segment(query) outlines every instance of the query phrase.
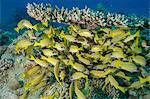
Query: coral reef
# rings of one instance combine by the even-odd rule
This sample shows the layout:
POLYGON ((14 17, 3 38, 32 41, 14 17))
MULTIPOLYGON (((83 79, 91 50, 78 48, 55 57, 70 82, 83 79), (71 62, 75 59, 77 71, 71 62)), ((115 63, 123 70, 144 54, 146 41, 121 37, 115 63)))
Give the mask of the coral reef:
POLYGON ((85 9, 79 9, 77 6, 76 8, 74 7, 70 10, 66 8, 66 10, 64 7, 60 8, 59 9, 56 5, 55 8, 52 8, 50 4, 48 4, 44 5, 43 3, 39 4, 34 3, 32 4, 28 3, 27 7, 27 11, 28 15, 34 18, 43 22, 48 21, 59 22, 67 24, 73 24, 84 25, 87 27, 85 28, 93 29, 99 27, 108 27, 112 26, 125 27, 143 27, 144 25, 144 18, 138 17, 134 15, 126 16, 122 14, 112 13, 109 12, 107 13, 100 11, 95 11, 87 7, 83 8, 85 9))
POLYGON ((134 32, 128 28, 113 28, 115 29, 107 28, 99 28, 90 30, 88 29, 84 29, 79 26, 75 25, 71 25, 66 28, 61 28, 61 29, 46 25, 46 23, 38 23, 39 28, 34 26, 38 26, 33 24, 26 20, 22 20, 17 24, 18 32, 25 28, 27 29, 22 37, 18 38, 14 44, 16 51, 16 56, 21 58, 17 59, 18 64, 22 64, 21 67, 24 68, 24 72, 20 74, 17 79, 23 83, 20 89, 22 91, 18 94, 21 99, 32 97, 43 99, 47 99, 55 97, 60 98, 65 97, 66 99, 71 98, 80 98, 85 99, 88 97, 93 97, 91 96, 93 89, 103 90, 102 91, 111 97, 119 97, 118 93, 127 94, 129 90, 134 89, 139 89, 143 86, 147 86, 146 82, 150 82, 149 75, 141 75, 142 71, 148 73, 144 67, 148 66, 147 59, 149 54, 147 50, 146 44, 142 46, 141 41, 146 43, 146 41, 140 39, 140 30, 134 32), (133 75, 135 74, 136 80, 132 80, 134 79, 133 75), (26 23, 26 25, 23 24, 26 23))

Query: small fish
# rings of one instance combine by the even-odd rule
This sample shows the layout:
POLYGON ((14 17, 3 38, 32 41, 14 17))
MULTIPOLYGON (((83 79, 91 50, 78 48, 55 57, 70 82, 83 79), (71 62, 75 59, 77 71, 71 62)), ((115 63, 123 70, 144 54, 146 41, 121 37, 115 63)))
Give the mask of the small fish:
POLYGON ((112 62, 112 66, 114 66, 118 68, 120 68, 127 71, 132 72, 137 72, 137 66, 133 63, 127 62, 123 62, 119 60, 116 60, 112 62))
POLYGON ((113 42, 113 46, 114 45, 124 38, 131 33, 129 32, 127 33, 122 33, 113 37, 111 41, 112 44, 113 42))
POLYGON ((87 99, 85 95, 79 90, 78 85, 78 81, 76 79, 75 84, 75 92, 77 96, 78 99, 87 99))
POLYGON ((84 55, 85 57, 90 58, 99 59, 100 57, 99 53, 100 54, 99 52, 94 52, 96 53, 86 54, 84 55))
POLYGON ((81 72, 76 72, 71 76, 71 80, 77 80, 82 78, 86 78, 88 76, 81 72))
POLYGON ((116 51, 112 52, 112 53, 111 57, 116 58, 125 58, 125 54, 121 51, 116 51))
POLYGON ((29 59, 32 60, 34 60, 34 62, 43 67, 48 67, 49 66, 47 62, 43 60, 37 59, 39 58, 34 58, 34 56, 32 54, 29 59))
POLYGON ((56 51, 48 49, 43 49, 42 51, 45 56, 53 56, 58 54, 56 51))
POLYGON ((28 30, 27 33, 30 39, 36 39, 38 38, 34 35, 33 30, 28 30))
POLYGON ((48 27, 48 23, 49 25, 48 21, 43 22, 41 23, 46 27, 48 27))
POLYGON ((92 45, 91 48, 91 50, 89 51, 93 52, 97 52, 102 51, 102 46, 98 45, 92 45))
POLYGON ((93 69, 97 69, 104 70, 102 69, 109 67, 105 64, 101 64, 94 66, 93 69))
POLYGON ((72 45, 71 45, 69 49, 69 52, 74 53, 76 53, 80 51, 81 50, 83 50, 83 48, 79 48, 78 46, 72 45))
POLYGON ((42 81, 37 85, 29 92, 29 97, 31 95, 39 89, 45 86, 46 86, 47 83, 46 80, 44 81, 42 81))
POLYGON ((43 31, 48 37, 49 38, 51 38, 53 36, 54 30, 51 25, 49 28, 43 31))
POLYGON ((104 90, 109 83, 109 78, 107 76, 105 79, 105 83, 102 89, 104 92, 104 90))
POLYGON ((37 30, 37 27, 32 25, 28 20, 22 19, 24 20, 22 20, 18 23, 16 28, 15 29, 16 32, 20 32, 18 31, 21 30, 24 28, 30 29, 34 29, 37 30))
POLYGON ((114 72, 115 69, 111 68, 109 68, 105 71, 93 70, 90 71, 90 74, 97 78, 102 78, 106 77, 109 73, 114 72))
POLYGON ((130 81, 131 77, 126 76, 124 72, 120 71, 116 74, 114 75, 124 78, 128 81, 130 81))
POLYGON ((59 64, 55 65, 54 66, 54 75, 59 84, 62 85, 62 84, 59 79, 59 75, 58 77, 59 73, 59 64))
POLYGON ((23 78, 27 78, 35 74, 40 70, 40 66, 33 66, 32 68, 22 74, 23 78))
POLYGON ((97 44, 100 39, 99 38, 97 33, 95 33, 94 38, 94 42, 97 44))
POLYGON ((116 37, 126 34, 122 29, 114 29, 116 30, 111 30, 109 35, 114 38, 115 37, 116 37))
POLYGON ((39 41, 41 42, 36 42, 35 41, 34 46, 40 46, 42 48, 49 45, 50 44, 50 40, 47 38, 43 38, 43 39, 39 41))
POLYGON ((62 71, 61 71, 59 76, 62 81, 63 83, 66 75, 64 70, 62 71))
POLYGON ((117 89, 118 89, 124 93, 125 93, 127 89, 126 89, 123 87, 119 86, 119 84, 112 75, 108 75, 108 77, 110 84, 116 88, 117 89))
POLYGON ((133 35, 131 35, 127 37, 124 41, 126 43, 131 40, 135 38, 133 37, 139 37, 140 33, 140 31, 138 31, 133 35))
POLYGON ((26 39, 22 39, 18 41, 15 46, 16 48, 17 53, 19 53, 19 50, 23 49, 24 51, 26 49, 33 44, 33 43, 26 39))
POLYGON ((73 63, 73 61, 69 61, 69 65, 70 65, 75 69, 78 71, 83 71, 81 72, 85 71, 86 68, 81 64, 77 63, 78 62, 73 63))
POLYGON ((133 61, 136 63, 142 65, 140 66, 145 66, 146 64, 146 59, 142 56, 136 55, 138 56, 133 57, 133 61))
POLYGON ((80 41, 76 42, 79 43, 83 45, 84 46, 90 46, 90 44, 89 44, 87 39, 85 38, 83 38, 83 41, 78 40, 80 41))
POLYGON ((145 78, 139 77, 139 81, 137 81, 131 84, 128 88, 136 88, 137 89, 141 87, 141 85, 142 87, 145 82, 150 82, 150 76, 148 76, 145 78))
POLYGON ((54 49, 55 47, 58 51, 62 51, 65 50, 65 45, 62 43, 58 43, 56 42, 54 46, 54 49))
POLYGON ((91 62, 87 59, 82 57, 81 54, 77 53, 76 55, 78 58, 78 60, 87 65, 91 65, 91 62))
POLYGON ((38 75, 33 79, 25 83, 25 90, 29 90, 29 88, 38 84, 39 82, 40 84, 40 82, 43 78, 45 74, 43 73, 39 75, 38 75))
POLYGON ((59 60, 49 56, 50 57, 46 57, 42 55, 41 54, 41 59, 42 59, 50 63, 55 66, 56 65, 59 63, 59 60))
POLYGON ((108 34, 110 33, 111 29, 109 28, 101 28, 100 30, 108 34))
POLYGON ((94 36, 91 31, 90 31, 87 29, 82 29, 77 32, 80 36, 86 37, 90 37, 94 36))
POLYGON ((72 99, 73 91, 73 82, 71 82, 69 89, 69 95, 70 99, 72 99))
POLYGON ((65 39, 71 42, 78 42, 78 39, 71 35, 68 35, 64 34, 64 31, 61 31, 60 36, 65 39))

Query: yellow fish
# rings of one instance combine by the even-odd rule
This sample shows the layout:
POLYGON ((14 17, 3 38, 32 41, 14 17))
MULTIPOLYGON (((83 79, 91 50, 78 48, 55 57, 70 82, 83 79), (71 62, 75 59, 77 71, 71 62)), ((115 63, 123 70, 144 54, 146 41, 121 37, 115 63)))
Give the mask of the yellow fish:
POLYGON ((90 74, 97 78, 102 78, 107 77, 105 76, 112 72, 114 72, 115 69, 111 68, 109 68, 105 71, 93 70, 90 71, 90 74))
POLYGON ((131 84, 128 88, 136 88, 137 89, 141 87, 141 85, 142 87, 145 82, 150 82, 150 76, 148 76, 145 78, 139 77, 139 81, 137 81, 131 84))
POLYGON ((123 62, 119 60, 116 60, 112 62, 112 66, 114 66, 118 68, 120 68, 127 71, 132 72, 137 72, 137 68, 135 64, 133 63, 127 62, 123 62))
POLYGON ((89 44, 87 39, 85 38, 83 38, 83 41, 78 40, 80 41, 76 42, 79 43, 83 45, 84 46, 90 46, 90 44, 89 44))
POLYGON ((111 57, 116 58, 125 58, 125 54, 121 51, 116 51, 112 52, 112 53, 111 57))
POLYGON ((101 64, 94 66, 93 69, 97 69, 104 70, 102 69, 109 67, 105 64, 101 64))
POLYGON ((43 78, 45 74, 43 73, 39 75, 38 75, 33 79, 32 80, 25 83, 25 90, 27 90, 31 87, 37 85, 43 78))
POLYGON ((80 36, 86 37, 90 37, 94 36, 91 31, 90 31, 87 29, 82 29, 77 32, 80 36))
POLYGON ((69 49, 69 52, 74 53, 76 53, 83 49, 84 48, 79 48, 78 46, 72 45, 71 45, 69 49))
POLYGON ((116 88, 117 89, 118 89, 124 93, 125 93, 127 89, 126 89, 123 87, 119 86, 119 84, 114 78, 112 75, 108 75, 108 77, 110 84, 116 88))
POLYGON ((61 71, 59 76, 64 83, 64 81, 66 75, 64 70, 62 71, 61 71))
POLYGON ((77 80, 83 78, 87 78, 87 75, 83 74, 85 73, 80 72, 76 72, 71 76, 71 80, 77 80))
POLYGON ((78 81, 76 79, 75 84, 75 92, 77 96, 78 99, 87 99, 85 95, 79 90, 78 85, 78 81))
POLYGON ((116 74, 114 75, 119 76, 126 79, 128 81, 130 81, 131 77, 126 76, 124 72, 120 71, 116 74))
POLYGON ((26 39, 21 39, 23 40, 20 40, 17 42, 15 46, 16 48, 17 53, 19 53, 19 50, 23 49, 24 50, 28 48, 28 47, 32 45, 32 41, 31 43, 30 41, 26 39))
POLYGON ((129 32, 127 33, 122 33, 113 37, 111 41, 112 44, 113 42, 113 46, 114 45, 124 38, 131 33, 129 32))
POLYGON ((24 28, 33 29, 37 30, 37 27, 32 25, 28 20, 22 19, 24 20, 22 20, 18 23, 16 28, 15 29, 16 32, 20 32, 18 31, 24 28))
POLYGON ((54 65, 54 75, 57 81, 58 81, 61 86, 62 84, 59 79, 59 75, 58 77, 59 73, 59 64, 55 64, 57 65, 54 65))
POLYGON ((53 56, 58 54, 56 51, 48 49, 43 49, 42 51, 45 56, 53 56))
POLYGON ((109 28, 101 28, 100 30, 108 34, 110 33, 111 29, 109 28))
POLYGON ((91 50, 89 51, 93 52, 97 52, 102 51, 102 46, 98 45, 92 45, 91 50))
POLYGON ((133 37, 139 37, 140 33, 140 31, 137 31, 136 33, 127 37, 124 41, 126 43, 131 40, 135 38, 133 37))
POLYGON ((72 67, 78 71, 85 71, 86 68, 81 64, 77 63, 78 62, 73 63, 72 61, 69 61, 69 63, 72 67))
POLYGON ((133 57, 133 61, 136 63, 142 65, 140 66, 145 66, 146 64, 146 59, 142 56, 136 55, 138 56, 133 57))
MULTIPOLYGON (((114 38, 115 37, 120 36, 126 34, 122 29, 114 29, 116 30, 111 30, 109 35, 114 38)), ((108 30, 109 32, 109 29, 108 30)))
POLYGON ((22 76, 25 78, 27 78, 35 74, 40 70, 40 66, 33 66, 32 68, 25 72, 24 72, 22 76))
POLYGON ((91 65, 91 62, 87 59, 82 57, 81 54, 77 53, 76 55, 78 58, 78 60, 87 65, 91 65))
POLYGON ((41 54, 41 59, 45 60, 55 66, 56 65, 59 63, 59 60, 49 56, 50 57, 46 57, 42 55, 41 54))
POLYGON ((30 60, 34 60, 34 62, 43 67, 48 67, 49 66, 47 62, 43 60, 37 59, 39 58, 34 58, 34 56, 32 54, 30 57, 30 60))
POLYGON ((78 39, 71 35, 68 35, 64 34, 64 31, 61 31, 60 36, 65 39, 71 42, 78 42, 78 39))
POLYGON ((45 86, 46 86, 47 83, 46 80, 44 81, 42 81, 32 89, 29 93, 29 95, 31 95, 39 89, 45 86))
POLYGON ((73 82, 71 82, 69 89, 69 95, 70 99, 72 99, 73 91, 73 82))
POLYGON ((54 49, 55 47, 58 51, 62 51, 65 50, 65 45, 62 43, 60 43, 56 42, 54 46, 54 49))
POLYGON ((33 30, 28 30, 27 33, 30 39, 36 39, 38 38, 34 35, 33 30))
POLYGON ((43 38, 45 39, 40 40, 40 42, 36 42, 35 41, 34 46, 39 46, 43 48, 44 47, 49 45, 50 44, 50 40, 47 38, 43 38))
POLYGON ((54 30, 51 25, 49 28, 43 31, 48 37, 49 38, 51 38, 53 36, 54 30))

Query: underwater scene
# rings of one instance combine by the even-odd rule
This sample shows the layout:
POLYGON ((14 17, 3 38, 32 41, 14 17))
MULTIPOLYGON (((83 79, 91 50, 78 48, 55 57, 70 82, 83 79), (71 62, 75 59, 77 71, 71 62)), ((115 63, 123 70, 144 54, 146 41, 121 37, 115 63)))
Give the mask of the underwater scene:
POLYGON ((0 99, 150 99, 150 8, 149 10, 150 0, 0 0, 0 99))

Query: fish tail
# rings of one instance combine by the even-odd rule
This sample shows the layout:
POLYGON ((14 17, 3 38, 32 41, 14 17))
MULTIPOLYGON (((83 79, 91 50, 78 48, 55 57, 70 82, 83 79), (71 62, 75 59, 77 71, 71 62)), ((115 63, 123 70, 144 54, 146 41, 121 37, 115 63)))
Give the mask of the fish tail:
POLYGON ((124 93, 128 90, 123 87, 119 86, 118 85, 118 89, 124 93))
POLYGON ((42 22, 42 26, 43 25, 47 27, 48 27, 48 21, 44 22, 42 22))
POLYGON ((32 55, 31 54, 29 59, 31 60, 35 60, 34 56, 32 55))
POLYGON ((32 28, 37 31, 38 31, 37 26, 38 25, 34 25, 32 28))
POLYGON ((20 29, 21 28, 18 27, 14 28, 14 30, 18 33, 20 29))
POLYGON ((47 58, 45 56, 41 55, 41 59, 43 60, 47 60, 47 58))
POLYGON ((39 44, 40 43, 36 42, 35 41, 34 46, 39 46, 39 44))

